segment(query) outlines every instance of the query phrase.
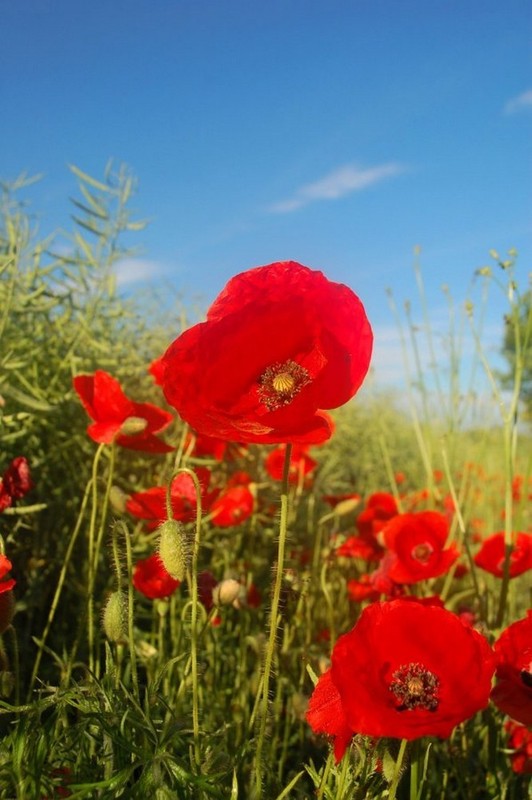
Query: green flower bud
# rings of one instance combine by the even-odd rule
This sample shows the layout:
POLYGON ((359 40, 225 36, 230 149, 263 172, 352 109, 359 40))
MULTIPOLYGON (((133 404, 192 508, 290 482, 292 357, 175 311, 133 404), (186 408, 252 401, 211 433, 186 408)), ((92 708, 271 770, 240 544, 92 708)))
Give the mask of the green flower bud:
POLYGON ((184 580, 186 574, 188 561, 188 552, 186 536, 183 526, 177 521, 172 519, 165 522, 158 527, 159 541, 159 556, 165 568, 172 578, 180 581, 184 580))
POLYGON ((123 592, 118 591, 111 594, 104 608, 102 618, 102 625, 106 636, 112 642, 118 643, 123 642, 126 637, 127 629, 127 599, 123 592))

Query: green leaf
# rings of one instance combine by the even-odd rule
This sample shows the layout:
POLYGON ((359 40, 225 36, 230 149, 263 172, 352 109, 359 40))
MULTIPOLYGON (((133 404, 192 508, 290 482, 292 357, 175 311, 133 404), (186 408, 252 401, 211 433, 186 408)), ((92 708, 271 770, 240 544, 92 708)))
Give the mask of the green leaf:
POLYGON ((46 401, 27 394, 18 389, 7 384, 2 384, 2 393, 7 396, 27 407, 37 411, 50 412, 54 407, 46 401))
POLYGON ((105 184, 95 179, 75 166, 70 164, 69 168, 79 179, 88 184, 101 191, 108 193, 112 192, 111 188, 105 184))

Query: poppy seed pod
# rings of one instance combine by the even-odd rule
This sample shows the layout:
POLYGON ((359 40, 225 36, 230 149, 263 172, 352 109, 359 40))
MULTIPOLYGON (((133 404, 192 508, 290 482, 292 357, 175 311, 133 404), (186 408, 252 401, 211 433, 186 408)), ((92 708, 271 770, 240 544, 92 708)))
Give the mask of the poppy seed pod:
POLYGON ((186 535, 183 526, 176 520, 168 520, 158 527, 159 539, 159 556, 163 565, 170 576, 176 580, 181 581, 185 578, 187 568, 188 558, 186 535))

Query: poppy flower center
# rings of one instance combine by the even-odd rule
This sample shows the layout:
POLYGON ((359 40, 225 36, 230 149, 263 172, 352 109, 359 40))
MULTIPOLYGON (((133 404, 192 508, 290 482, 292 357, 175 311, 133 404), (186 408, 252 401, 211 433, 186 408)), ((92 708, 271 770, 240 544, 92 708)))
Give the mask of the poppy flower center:
POLYGON ((433 548, 427 543, 421 543, 416 546, 412 551, 412 555, 414 559, 424 564, 428 562, 433 552, 433 548))
POLYGON ((438 691, 440 682, 437 676, 428 670, 420 663, 409 663, 400 667, 392 675, 392 681, 389 686, 390 691, 394 694, 398 703, 396 710, 401 711, 419 708, 435 712, 439 703, 438 691))
POLYGON ((261 401, 269 411, 274 411, 290 403, 293 399, 311 380, 309 372, 303 367, 291 359, 284 362, 277 362, 269 366, 259 378, 258 394, 261 401))

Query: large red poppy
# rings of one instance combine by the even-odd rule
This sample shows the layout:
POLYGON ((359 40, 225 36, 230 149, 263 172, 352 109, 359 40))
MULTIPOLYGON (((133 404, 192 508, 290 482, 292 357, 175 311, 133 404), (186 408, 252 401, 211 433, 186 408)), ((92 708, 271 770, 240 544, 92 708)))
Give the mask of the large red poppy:
POLYGON ((456 725, 472 716, 488 704, 495 659, 492 650, 484 637, 453 614, 441 607, 399 599, 388 602, 375 603, 364 609, 355 627, 338 640, 332 654, 332 668, 319 679, 310 701, 307 720, 315 732, 323 732, 336 737, 335 752, 337 760, 341 758, 352 735, 358 733, 374 737, 391 737, 412 740, 427 735, 448 737, 456 725))
POLYGON ((348 287, 329 281, 320 271, 314 271, 295 262, 279 262, 246 271, 232 278, 210 308, 206 322, 195 325, 173 342, 164 355, 161 381, 167 400, 194 429, 203 434, 232 441, 275 443, 321 443, 331 436, 331 423, 320 410, 340 407, 356 393, 368 371, 372 348, 372 332, 361 302, 348 287))
POLYGON ((96 442, 109 444, 114 441, 121 446, 139 451, 165 453, 174 449, 155 436, 172 422, 172 414, 150 403, 137 403, 128 398, 124 393, 118 381, 108 373, 98 369, 93 375, 77 375, 73 381, 74 388, 88 414, 94 421, 87 429, 88 435, 96 442))
POLYGON ((526 618, 516 621, 504 630, 494 646, 497 658, 496 683, 492 691, 491 698, 498 708, 514 719, 528 726, 532 726, 532 611, 529 611, 526 618))
MULTIPOLYGON (((503 578, 504 573, 505 551, 505 537, 503 532, 498 532, 488 537, 484 540, 480 549, 474 558, 476 565, 497 577, 503 578)), ((512 578, 520 575, 532 568, 532 535, 525 533, 518 533, 516 539, 515 546, 510 555, 509 568, 509 576, 512 578)))
POLYGON ((445 547, 449 528, 447 520, 443 514, 433 511, 399 514, 386 523, 381 533, 385 545, 394 556, 388 567, 388 576, 395 582, 401 584, 412 584, 422 580, 432 578, 446 573, 460 553, 455 544, 445 547))

